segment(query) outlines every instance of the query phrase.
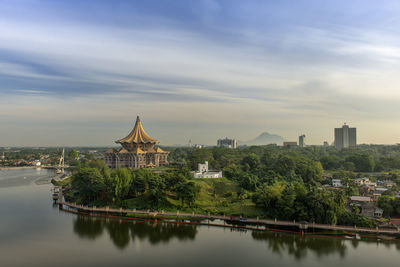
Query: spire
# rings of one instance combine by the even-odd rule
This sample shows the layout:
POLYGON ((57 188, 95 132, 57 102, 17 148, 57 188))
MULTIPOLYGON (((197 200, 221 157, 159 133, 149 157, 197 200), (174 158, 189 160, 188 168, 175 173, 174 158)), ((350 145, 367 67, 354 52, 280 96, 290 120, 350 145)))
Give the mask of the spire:
POLYGON ((159 141, 149 136, 144 130, 141 123, 140 118, 138 115, 136 121, 134 128, 133 129, 126 137, 115 142, 118 143, 159 143, 159 141))

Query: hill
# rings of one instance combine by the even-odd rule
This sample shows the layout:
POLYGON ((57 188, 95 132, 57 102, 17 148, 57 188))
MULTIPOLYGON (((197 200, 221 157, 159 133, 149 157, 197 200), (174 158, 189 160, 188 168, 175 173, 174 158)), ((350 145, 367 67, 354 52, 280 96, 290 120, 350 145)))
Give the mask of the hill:
POLYGON ((282 145, 284 141, 284 138, 279 135, 275 134, 271 134, 267 132, 263 132, 257 137, 251 140, 247 141, 239 141, 239 145, 246 145, 250 146, 253 145, 264 145, 273 144, 282 145))

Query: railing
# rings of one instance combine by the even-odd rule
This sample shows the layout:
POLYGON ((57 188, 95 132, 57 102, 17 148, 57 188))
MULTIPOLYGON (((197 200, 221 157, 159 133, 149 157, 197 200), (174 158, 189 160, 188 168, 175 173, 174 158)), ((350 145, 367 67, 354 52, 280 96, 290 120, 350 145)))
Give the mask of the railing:
POLYGON ((300 229, 317 229, 335 231, 356 232, 378 234, 400 234, 400 229, 388 229, 372 228, 344 226, 310 223, 291 221, 274 220, 254 218, 243 218, 235 216, 216 215, 206 214, 184 213, 180 213, 179 211, 173 212, 142 210, 138 210, 134 209, 130 210, 119 208, 121 209, 117 209, 106 207, 90 207, 62 201, 62 193, 60 193, 60 197, 58 202, 61 209, 64 206, 78 210, 94 213, 98 213, 135 214, 147 215, 152 217, 157 218, 157 215, 174 217, 178 218, 181 217, 201 219, 222 220, 231 220, 237 222, 250 223, 259 225, 260 224, 268 226, 278 226, 297 227, 300 229))

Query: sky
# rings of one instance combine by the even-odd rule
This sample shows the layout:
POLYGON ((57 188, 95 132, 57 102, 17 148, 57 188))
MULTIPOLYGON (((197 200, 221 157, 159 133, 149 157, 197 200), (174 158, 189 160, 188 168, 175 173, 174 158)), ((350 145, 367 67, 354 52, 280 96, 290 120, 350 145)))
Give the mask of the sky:
POLYGON ((333 129, 345 123, 357 128, 358 143, 391 144, 400 142, 400 1, 348 0, 323 1, 317 0, 192 0, 149 0, 145 1, 93 0, 0 0, 0 146, 109 146, 130 132, 138 114, 146 131, 164 145, 193 143, 211 145, 219 138, 228 136, 240 140, 251 140, 263 132, 278 134, 288 141, 296 141, 300 134, 306 134, 306 144, 321 144, 325 141, 333 142, 333 129))

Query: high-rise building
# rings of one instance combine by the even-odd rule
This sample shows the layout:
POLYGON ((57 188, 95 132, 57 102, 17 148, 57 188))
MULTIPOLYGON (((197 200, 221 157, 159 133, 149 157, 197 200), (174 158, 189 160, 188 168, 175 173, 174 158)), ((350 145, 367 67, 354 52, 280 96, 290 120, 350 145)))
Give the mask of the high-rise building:
POLYGON ((237 140, 235 139, 228 139, 227 137, 224 139, 218 139, 217 142, 217 146, 220 147, 224 147, 233 148, 233 149, 237 148, 237 140))
POLYGON ((155 146, 159 141, 149 136, 143 129, 139 116, 138 116, 133 130, 125 137, 115 142, 123 146, 119 150, 111 149, 104 154, 104 158, 105 162, 109 168, 133 168, 156 167, 163 166, 168 164, 167 157, 169 152, 164 151, 160 148, 155 146))
POLYGON ((347 125, 345 124, 340 128, 335 128, 334 133, 335 138, 334 143, 336 149, 340 150, 344 148, 354 147, 357 145, 356 132, 356 128, 351 128, 347 125))
POLYGON ((307 137, 303 134, 299 136, 299 147, 303 147, 301 148, 305 147, 305 137, 307 137))

